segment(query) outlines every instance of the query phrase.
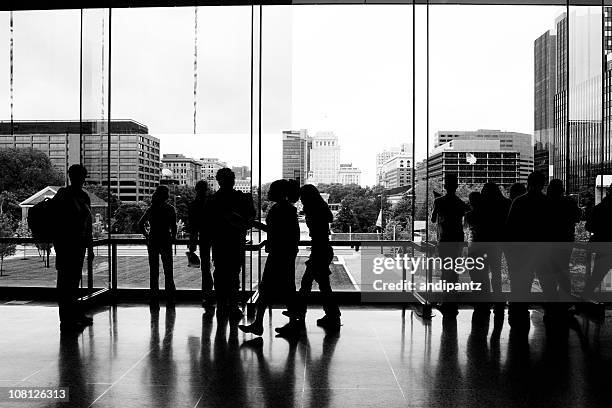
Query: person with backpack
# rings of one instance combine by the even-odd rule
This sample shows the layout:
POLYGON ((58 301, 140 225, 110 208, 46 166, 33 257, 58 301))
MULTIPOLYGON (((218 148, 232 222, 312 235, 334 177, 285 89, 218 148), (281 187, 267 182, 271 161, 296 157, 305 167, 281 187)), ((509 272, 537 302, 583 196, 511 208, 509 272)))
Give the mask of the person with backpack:
POLYGON ((59 189, 51 201, 54 223, 52 237, 56 255, 57 283, 57 296, 61 331, 78 331, 88 325, 93 324, 93 319, 85 314, 78 304, 78 293, 86 251, 89 259, 93 261, 93 227, 90 198, 83 188, 84 183, 87 176, 87 170, 80 164, 71 165, 68 171, 70 186, 59 189))
POLYGON ((151 204, 139 221, 138 225, 141 232, 147 240, 147 246, 150 271, 150 283, 151 299, 154 303, 159 297, 159 259, 161 256, 165 281, 165 291, 168 303, 173 304, 175 299, 175 294, 176 290, 173 275, 173 261, 172 246, 177 234, 176 215, 175 208, 171 205, 167 203, 169 196, 169 191, 167 186, 162 185, 157 187, 152 197, 151 204))

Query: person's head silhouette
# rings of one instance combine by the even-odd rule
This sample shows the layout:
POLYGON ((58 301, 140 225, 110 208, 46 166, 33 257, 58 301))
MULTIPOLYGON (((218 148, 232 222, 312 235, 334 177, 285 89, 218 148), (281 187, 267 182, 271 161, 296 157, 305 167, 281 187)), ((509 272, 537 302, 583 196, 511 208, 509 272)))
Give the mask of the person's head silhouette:
POLYGON ((562 197, 564 194, 564 188, 562 180, 558 179, 554 179, 549 182, 549 184, 547 190, 547 196, 553 199, 557 199, 562 197))
POLYGON ((526 193, 526 189, 524 185, 521 183, 515 183, 513 184, 512 184, 509 190, 509 198, 512 200, 526 193))
POLYGON ((458 178, 456 174, 446 174, 444 180, 444 189, 446 190, 447 194, 454 194, 458 187, 458 178))
POLYGON ((483 186, 481 190, 482 198, 485 200, 491 201, 496 200, 503 199, 503 195, 499 187, 496 183, 490 182, 486 182, 483 186))
POLYGON ((87 170, 83 165, 79 164, 71 165, 68 171, 68 174, 70 181, 71 186, 80 188, 84 185, 87 174, 87 170))
POLYGON ((156 189, 152 196, 152 204, 154 205, 158 205, 164 203, 169 197, 169 191, 168 187, 164 185, 159 185, 156 189))
POLYGON ((203 180, 200 180, 196 183, 195 188, 196 196, 197 198, 201 198, 205 196, 208 192, 208 185, 207 181, 203 180))
POLYGON ((223 168, 218 170, 216 175, 216 179, 219 184, 220 189, 233 189, 235 182, 235 173, 229 168, 223 168))
POLYGON ((534 171, 529 174, 527 181, 527 190, 530 191, 534 191, 541 192, 545 184, 545 177, 542 173, 537 171, 534 171))
POLYGON ((286 180, 277 180, 272 182, 270 186, 268 192, 268 196, 267 194, 269 200, 274 202, 278 202, 282 201, 286 199, 286 190, 285 186, 286 184, 286 180))

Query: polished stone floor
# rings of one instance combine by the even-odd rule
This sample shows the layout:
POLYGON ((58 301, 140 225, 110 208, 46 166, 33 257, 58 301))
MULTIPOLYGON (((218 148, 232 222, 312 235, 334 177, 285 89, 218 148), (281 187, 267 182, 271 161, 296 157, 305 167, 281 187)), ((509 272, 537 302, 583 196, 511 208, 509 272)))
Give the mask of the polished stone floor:
POLYGON ((472 324, 472 310, 462 310, 455 324, 443 322, 439 315, 429 323, 424 322, 410 309, 352 307, 343 309, 343 326, 340 333, 327 333, 314 324, 321 311, 316 309, 309 315, 307 332, 295 342, 273 337, 271 329, 287 322, 278 309, 274 311, 261 343, 249 342, 252 336, 243 334, 225 320, 189 305, 152 310, 146 305, 122 305, 100 309, 94 314, 95 324, 79 335, 60 335, 54 305, 0 305, 2 328, 0 335, 0 387, 66 386, 70 387, 70 403, 0 402, 0 407, 76 406, 87 407, 496 407, 612 407, 612 314, 600 325, 577 317, 577 324, 568 331, 546 332, 540 311, 532 311, 532 326, 528 336, 516 336, 505 323, 472 324))

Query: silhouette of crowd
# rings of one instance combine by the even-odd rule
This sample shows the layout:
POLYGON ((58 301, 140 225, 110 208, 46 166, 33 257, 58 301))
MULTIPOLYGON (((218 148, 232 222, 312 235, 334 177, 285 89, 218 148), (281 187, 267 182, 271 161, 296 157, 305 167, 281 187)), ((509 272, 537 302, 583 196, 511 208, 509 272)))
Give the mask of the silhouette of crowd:
MULTIPOLYGON (((189 205, 189 260, 198 260, 202 273, 202 305, 207 309, 214 307, 236 324, 243 316, 239 291, 241 271, 244 266, 248 230, 254 227, 266 232, 265 250, 267 257, 257 294, 255 319, 251 324, 238 326, 241 331, 262 336, 265 310, 275 303, 284 303, 289 323, 275 330, 279 336, 291 336, 304 330, 307 303, 314 281, 318 284, 325 315, 316 321, 319 326, 337 330, 341 325, 341 314, 332 292, 330 277, 334 252, 330 242, 331 211, 315 185, 299 186, 295 180, 277 180, 269 187, 268 198, 272 203, 264 223, 257 220, 252 195, 235 190, 235 174, 228 167, 217 171, 218 190, 212 194, 206 181, 197 182, 195 200, 189 205), (311 248, 299 290, 295 290, 296 261, 300 236, 296 203, 300 200, 311 240, 311 248), (195 253, 199 246, 200 259, 195 253)), ((468 241, 467 257, 483 259, 482 268, 469 267, 469 279, 480 284, 480 297, 474 308, 476 315, 488 319, 492 307, 497 320, 503 320, 507 300, 502 294, 502 270, 505 258, 511 291, 507 317, 511 326, 521 330, 529 330, 529 302, 533 302, 534 282, 537 277, 547 323, 564 323, 574 310, 570 266, 575 236, 575 225, 584 217, 575 200, 565 194, 562 180, 551 179, 544 193, 546 179, 540 172, 532 172, 527 179, 527 186, 517 183, 510 187, 508 199, 496 183, 485 183, 481 190, 470 192, 468 204, 457 196, 458 180, 455 174, 447 174, 444 181, 445 195, 436 195, 430 220, 438 227, 438 254, 440 258, 460 258, 468 241), (469 240, 464 235, 464 225, 469 229, 469 240)), ((57 255, 56 263, 59 313, 62 330, 76 330, 93 323, 79 308, 78 293, 86 252, 89 262, 93 261, 92 216, 89 196, 82 188, 88 172, 82 165, 72 165, 69 170, 70 186, 60 189, 51 202, 58 222, 53 240, 57 255)), ((173 248, 177 234, 176 209, 168 203, 170 189, 162 184, 155 190, 150 205, 138 223, 139 230, 146 238, 150 271, 150 293, 152 305, 160 299, 159 276, 160 257, 163 268, 165 297, 171 306, 177 297, 173 271, 173 248)), ((595 254, 593 271, 587 277, 582 296, 588 300, 612 266, 612 252, 605 243, 612 242, 612 193, 608 189, 608 194, 586 214, 586 229, 592 233, 591 240, 595 254)), ((456 293, 444 293, 439 306, 445 318, 454 318, 458 312, 456 293)), ((465 278, 444 262, 440 278, 450 284, 465 278)))
MULTIPOLYGON (((502 295, 502 259, 505 258, 511 290, 508 317, 511 327, 528 332, 530 323, 529 302, 540 301, 543 305, 545 322, 549 324, 566 324, 574 312, 572 305, 577 300, 572 295, 570 264, 575 238, 575 226, 583 217, 582 212, 574 199, 566 195, 561 179, 551 179, 544 193, 546 179, 542 173, 532 172, 528 177, 527 186, 517 183, 509 188, 509 198, 505 197, 499 186, 494 183, 485 183, 480 191, 474 191, 469 194, 469 204, 457 197, 458 180, 455 174, 447 174, 444 181, 446 194, 435 199, 431 219, 438 227, 438 256, 443 257, 461 257, 464 245, 463 225, 468 226, 469 234, 467 256, 483 259, 484 268, 471 268, 469 274, 472 281, 480 283, 480 299, 474 306, 475 315, 488 319, 492 304, 496 318, 503 320, 505 301, 502 295), (539 288, 534 289, 534 281, 537 277, 539 288), (535 290, 542 293, 534 297, 535 290)), ((592 233, 591 242, 610 242, 612 235, 612 195, 609 190, 607 196, 586 215, 586 229, 592 233)), ((596 254, 593 272, 588 278, 581 297, 588 299, 612 266, 612 257, 607 245, 593 246, 596 254)), ((440 308, 445 318, 453 318, 458 312, 455 296, 447 295, 442 300, 440 308)), ((456 283, 460 276, 452 269, 442 269, 441 279, 456 283)))

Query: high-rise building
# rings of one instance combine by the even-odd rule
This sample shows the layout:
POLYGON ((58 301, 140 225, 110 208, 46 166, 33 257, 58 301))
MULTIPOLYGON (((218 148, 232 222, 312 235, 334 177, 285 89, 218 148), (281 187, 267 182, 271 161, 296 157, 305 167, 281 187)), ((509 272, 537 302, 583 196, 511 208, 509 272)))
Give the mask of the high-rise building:
POLYGON ((532 135, 523 133, 484 129, 480 129, 475 131, 466 131, 446 130, 436 132, 434 140, 435 148, 454 140, 472 140, 481 141, 498 140, 501 151, 517 151, 519 154, 519 182, 525 183, 529 174, 534 168, 534 150, 532 140, 532 135))
POLYGON ((412 182, 412 159, 410 154, 403 153, 392 157, 385 162, 382 166, 382 173, 383 185, 385 189, 394 189, 396 188, 410 186, 412 182))
POLYGON ((340 167, 340 147, 338 141, 338 137, 332 132, 317 132, 312 141, 312 147, 310 151, 310 171, 312 174, 312 180, 314 184, 330 184, 339 182, 338 178, 340 167))
POLYGON ((88 169, 87 183, 106 185, 110 182, 111 189, 121 201, 139 201, 151 196, 160 179, 160 140, 148 134, 148 127, 132 120, 119 120, 110 122, 110 181, 108 177, 109 169, 108 165, 109 159, 107 123, 95 121, 14 121, 12 131, 10 122, 0 122, 0 147, 31 148, 44 152, 65 176, 70 165, 80 163, 88 169))
POLYGON ((213 190, 217 190, 219 186, 216 180, 216 174, 219 169, 227 167, 227 163, 219 161, 219 158, 200 158, 201 168, 201 179, 207 181, 209 186, 213 190))
POLYGON ((172 171, 174 180, 177 180, 178 184, 193 187, 201 178, 201 170, 202 164, 198 161, 192 158, 185 157, 183 154, 163 154, 162 159, 162 166, 172 171))
POLYGON ((306 129, 282 131, 282 177, 286 179, 295 179, 300 185, 304 184, 308 176, 310 161, 310 152, 312 145, 312 139, 309 137, 306 129))
POLYGON ((551 176, 549 169, 550 163, 550 148, 553 138, 555 125, 554 106, 554 98, 556 91, 556 36, 548 31, 535 40, 534 45, 534 170, 538 171, 545 175, 547 179, 551 176))
POLYGON ((247 180, 251 178, 251 171, 249 167, 247 166, 232 166, 231 168, 235 175, 237 180, 247 180))
POLYGON ((429 168, 429 178, 442 182, 446 174, 456 174, 460 184, 483 184, 489 182, 493 182, 501 186, 508 187, 520 179, 520 152, 502 149, 501 140, 485 140, 467 139, 465 140, 452 140, 434 148, 426 162, 418 167, 422 170, 427 164, 429 168))
POLYGON ((352 163, 343 164, 341 163, 339 168, 338 179, 339 183, 344 185, 348 185, 353 184, 360 185, 361 179, 361 170, 358 168, 353 166, 352 163))
POLYGON ((601 10, 588 7, 571 10, 569 25, 566 13, 561 14, 556 20, 556 46, 557 50, 556 71, 556 93, 554 99, 555 130, 551 158, 553 176, 564 181, 568 193, 577 193, 586 188, 594 186, 597 174, 612 174, 612 134, 610 128, 610 108, 612 89, 610 84, 612 68, 610 57, 612 50, 612 7, 605 7, 603 21, 606 30, 602 33, 602 19, 601 10), (602 55, 606 56, 604 75, 602 82, 602 55), (602 121, 602 103, 605 108, 602 121), (570 48, 568 53, 568 38, 570 48))
POLYGON ((380 185, 384 185, 384 175, 382 170, 382 166, 390 159, 401 154, 412 155, 412 146, 408 143, 404 143, 398 148, 394 148, 390 150, 386 150, 382 152, 376 153, 376 184, 380 185))

